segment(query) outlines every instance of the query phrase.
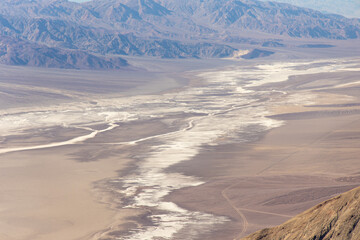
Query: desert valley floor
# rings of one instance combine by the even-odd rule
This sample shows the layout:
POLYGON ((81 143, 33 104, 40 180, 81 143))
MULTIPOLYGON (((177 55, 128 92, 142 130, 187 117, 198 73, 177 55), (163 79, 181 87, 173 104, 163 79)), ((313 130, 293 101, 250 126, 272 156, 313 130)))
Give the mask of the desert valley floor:
POLYGON ((121 74, 124 81, 116 82, 119 73, 46 70, 1 66, 0 121, 0 238, 10 240, 127 239, 239 239, 259 229, 279 224, 312 206, 335 195, 360 185, 360 58, 349 57, 336 59, 250 62, 236 61, 173 73, 170 78, 168 72, 146 73, 135 79, 134 72, 129 71, 121 74), (29 84, 23 81, 23 76, 16 75, 21 71, 34 77, 29 84), (102 79, 102 85, 97 84, 96 79, 102 79), (48 81, 50 74, 54 80, 48 81))

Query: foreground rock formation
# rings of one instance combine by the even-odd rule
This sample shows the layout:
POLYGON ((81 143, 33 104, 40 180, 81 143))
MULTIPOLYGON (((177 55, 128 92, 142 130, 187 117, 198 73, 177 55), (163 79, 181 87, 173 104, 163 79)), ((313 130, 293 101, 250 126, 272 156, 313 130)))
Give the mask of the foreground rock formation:
POLYGON ((360 187, 326 201, 304 212, 281 225, 276 227, 261 230, 246 237, 242 240, 292 240, 296 239, 307 240, 355 240, 360 239, 360 227, 359 223, 360 219, 360 187))

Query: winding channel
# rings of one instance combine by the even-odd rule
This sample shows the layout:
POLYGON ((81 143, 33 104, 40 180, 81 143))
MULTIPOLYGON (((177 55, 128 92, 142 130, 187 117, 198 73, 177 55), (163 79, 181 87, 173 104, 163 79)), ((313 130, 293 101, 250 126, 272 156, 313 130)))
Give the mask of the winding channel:
MULTIPOLYGON (((165 172, 169 167, 184 161, 189 161, 197 155, 204 147, 217 145, 220 138, 226 139, 228 143, 250 141, 254 134, 280 126, 283 122, 267 118, 269 103, 261 100, 270 98, 275 93, 271 90, 256 91, 252 88, 269 83, 285 81, 292 75, 311 74, 325 72, 352 70, 344 61, 334 61, 321 67, 300 69, 304 66, 308 66, 309 62, 263 64, 249 69, 239 66, 196 74, 207 83, 203 86, 186 88, 181 92, 167 93, 160 95, 138 96, 127 98, 99 101, 99 106, 87 106, 80 110, 57 112, 57 111, 41 113, 44 119, 42 123, 37 115, 24 114, 10 118, 0 118, 0 125, 9 126, 16 120, 20 126, 24 126, 24 119, 32 123, 29 128, 41 127, 43 123, 48 123, 51 119, 50 127, 62 125, 80 126, 94 122, 109 125, 100 131, 87 128, 91 133, 65 141, 33 146, 8 148, 0 149, 0 154, 21 151, 42 149, 77 144, 96 137, 100 133, 111 131, 124 122, 129 122, 152 119, 179 120, 187 122, 175 131, 146 137, 131 141, 108 143, 102 144, 124 145, 147 144, 150 148, 148 152, 140 154, 137 158, 136 165, 132 171, 124 175, 109 179, 105 182, 126 199, 123 208, 150 210, 151 214, 147 218, 147 222, 140 225, 115 239, 128 240, 184 239, 196 239, 202 234, 210 232, 217 226, 230 220, 226 217, 185 210, 173 203, 165 201, 164 197, 175 190, 187 187, 197 186, 204 183, 201 179, 195 176, 186 176, 182 174, 165 172), (89 119, 88 122, 82 122, 82 119, 89 119)), ((222 192, 224 197, 233 208, 242 216, 241 209, 234 206, 225 193, 231 186, 222 192)), ((243 218, 243 233, 247 229, 246 218, 243 218)))

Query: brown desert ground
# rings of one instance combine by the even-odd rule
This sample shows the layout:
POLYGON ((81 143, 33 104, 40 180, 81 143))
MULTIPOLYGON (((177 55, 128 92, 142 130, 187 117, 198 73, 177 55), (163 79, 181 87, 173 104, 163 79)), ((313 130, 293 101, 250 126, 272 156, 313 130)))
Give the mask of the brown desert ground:
MULTIPOLYGON (((269 110, 269 118, 284 120, 282 126, 254 136, 253 142, 227 144, 226 135, 216 146, 203 146, 201 152, 190 161, 185 161, 170 167, 167 171, 200 177, 205 183, 196 187, 184 188, 173 192, 165 198, 186 209, 210 213, 221 216, 226 216, 230 221, 220 224, 216 228, 200 237, 202 239, 216 240, 239 239, 258 230, 280 224, 309 208, 323 201, 360 185, 359 157, 360 153, 360 85, 359 72, 346 72, 296 76, 291 77, 288 81, 255 87, 257 91, 274 89, 272 97, 267 99, 266 106, 269 110)), ((99 187, 104 180, 119 176, 136 167, 136 153, 146 153, 153 140, 135 146, 109 145, 107 143, 127 141, 165 133, 176 130, 181 123, 181 116, 174 116, 175 122, 174 129, 156 119, 140 121, 133 124, 121 124, 112 131, 100 133, 94 138, 81 143, 58 147, 5 153, 0 155, 0 239, 12 240, 116 239, 125 232, 135 228, 145 219, 147 209, 121 208, 121 194, 99 187)), ((86 129, 56 129, 39 129, 36 133, 30 132, 21 138, 15 136, 2 139, 1 149, 36 144, 45 144, 54 139, 61 141, 88 133, 86 129)), ((105 129, 104 125, 93 125, 92 129, 105 129)))
MULTIPOLYGON (((84 143, 53 148, 6 153, 0 155, 1 166, 0 171, 0 210, 1 214, 0 223, 0 239, 13 240, 17 239, 30 240, 55 239, 53 240, 74 239, 88 240, 93 239, 101 239, 112 226, 116 226, 117 231, 126 230, 137 223, 129 218, 143 214, 140 210, 128 209, 121 209, 116 205, 121 203, 121 199, 118 203, 110 189, 103 189, 101 181, 117 176, 119 172, 124 171, 131 166, 131 155, 139 150, 125 146, 110 147, 103 144, 106 140, 119 141, 128 138, 129 134, 136 139, 164 131, 164 126, 156 122, 150 122, 127 125, 120 127, 109 135, 101 133, 95 140, 84 143)), ((37 133, 31 133, 23 138, 9 138, 2 144, 2 148, 18 146, 26 146, 30 143, 37 144, 43 144, 55 138, 60 141, 84 134, 85 130, 73 129, 48 129, 41 130, 37 133)), ((93 126, 93 128, 103 128, 103 126, 93 126)))
POLYGON ((275 102, 270 108, 273 115, 269 117, 287 121, 284 125, 268 132, 257 140, 247 144, 228 144, 205 148, 193 161, 180 163, 169 170, 203 177, 207 183, 200 186, 182 189, 172 193, 168 198, 184 208, 212 213, 229 217, 232 221, 220 227, 215 233, 203 237, 203 239, 239 239, 257 230, 281 224, 294 216, 319 203, 336 195, 347 191, 360 185, 359 161, 360 151, 360 88, 358 72, 343 73, 294 76, 285 82, 271 85, 271 87, 288 91, 286 96, 277 95, 271 101, 275 102), (289 100, 294 97, 304 99, 302 104, 294 104, 289 100), (307 96, 313 96, 311 105, 306 103, 307 96))

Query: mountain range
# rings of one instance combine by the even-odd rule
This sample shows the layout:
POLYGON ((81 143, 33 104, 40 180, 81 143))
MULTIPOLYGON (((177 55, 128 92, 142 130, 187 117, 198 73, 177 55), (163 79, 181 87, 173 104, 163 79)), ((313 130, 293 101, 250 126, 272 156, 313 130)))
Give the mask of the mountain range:
MULTIPOLYGON (((337 14, 352 18, 359 18, 360 16, 360 1, 356 0, 323 0, 319 1, 315 0, 272 0, 270 1, 278 2, 287 3, 298 6, 303 7, 314 9, 324 12, 337 14)), ((264 1, 269 1, 267 0, 261 0, 264 1)))
MULTIPOLYGON (((238 50, 238 45, 242 43, 260 44, 284 37, 299 38, 328 39, 355 39, 360 37, 360 19, 348 19, 339 15, 325 14, 314 10, 297 7, 287 4, 249 0, 94 0, 83 3, 70 2, 66 0, 1 0, 0 5, 0 41, 1 45, 0 62, 7 64, 19 64, 35 66, 46 66, 80 68, 120 68, 127 65, 126 61, 117 55, 148 56, 166 58, 202 58, 225 57, 233 56, 238 50), (52 55, 62 55, 48 64, 38 60, 26 60, 35 58, 50 59, 52 55), (14 49, 22 53, 16 59, 12 56, 14 49), (79 64, 75 64, 67 59, 79 59, 79 64), (111 58, 105 56, 115 56, 111 58)), ((275 41, 275 45, 282 44, 275 41)))

